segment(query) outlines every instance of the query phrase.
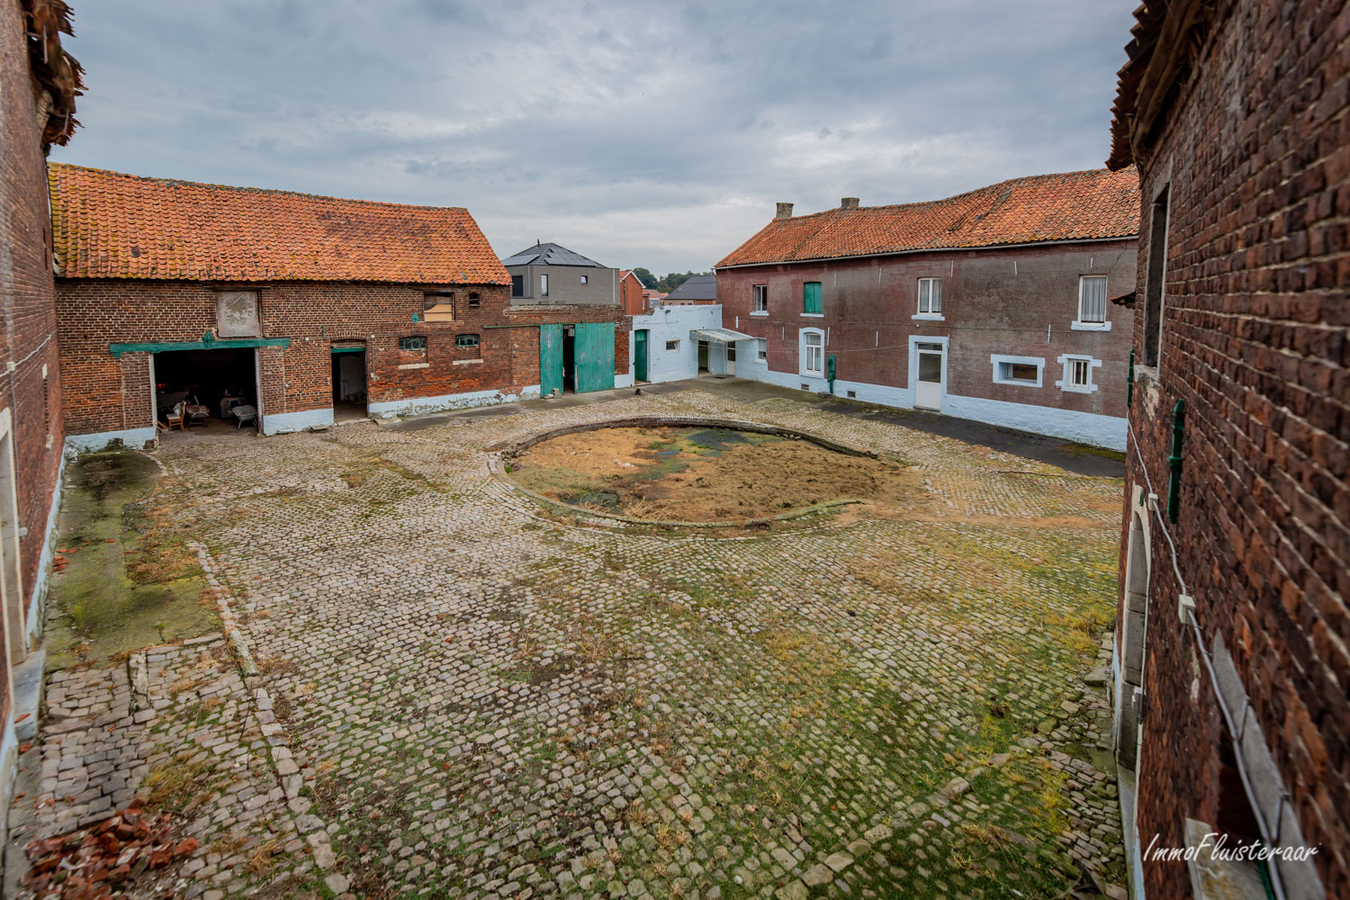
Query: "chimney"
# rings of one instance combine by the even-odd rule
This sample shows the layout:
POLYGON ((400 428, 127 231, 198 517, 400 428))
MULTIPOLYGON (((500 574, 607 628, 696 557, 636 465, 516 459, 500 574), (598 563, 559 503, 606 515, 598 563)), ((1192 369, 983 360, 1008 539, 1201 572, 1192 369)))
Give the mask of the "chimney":
POLYGON ((859 198, 855 197, 845 197, 841 199, 840 209, 855 209, 859 208, 859 198))
POLYGON ((794 204, 790 202, 778 202, 776 210, 776 219, 784 219, 791 218, 794 204))

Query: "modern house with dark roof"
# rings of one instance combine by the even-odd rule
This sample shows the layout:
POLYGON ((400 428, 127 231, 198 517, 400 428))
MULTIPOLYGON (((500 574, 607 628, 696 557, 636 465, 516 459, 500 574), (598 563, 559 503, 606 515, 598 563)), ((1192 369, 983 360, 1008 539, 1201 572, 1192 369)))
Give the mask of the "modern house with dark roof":
MULTIPOLYGON (((100 448, 115 440, 138 447, 180 422, 184 406, 200 407, 239 427, 254 420, 265 435, 329 425, 344 414, 382 417, 484 404, 540 394, 541 332, 558 330, 551 312, 512 307, 509 276, 467 210, 370 202, 142 177, 54 163, 48 167, 57 279, 56 302, 68 445, 76 449, 100 448)), ((605 307, 609 335, 621 312, 605 307)), ((611 336, 608 383, 612 387, 614 359, 611 336)), ((621 372, 627 372, 626 334, 621 372)))
POLYGON ((717 276, 713 274, 691 276, 663 299, 663 303, 669 305, 680 305, 693 304, 708 305, 717 303, 717 276))
POLYGON ((755 338, 725 345, 737 376, 903 408, 916 408, 1116 449, 1124 448, 1126 376, 1133 311, 1110 300, 1132 290, 1139 216, 1136 173, 1099 170, 1014 179, 939 201, 861 208, 856 198, 845 198, 837 209, 793 217, 791 203, 778 203, 777 217, 716 265, 717 297, 723 308, 723 327, 755 338))
POLYGON ((500 261, 511 277, 511 300, 514 305, 619 305, 619 270, 610 268, 555 243, 539 243, 500 261))

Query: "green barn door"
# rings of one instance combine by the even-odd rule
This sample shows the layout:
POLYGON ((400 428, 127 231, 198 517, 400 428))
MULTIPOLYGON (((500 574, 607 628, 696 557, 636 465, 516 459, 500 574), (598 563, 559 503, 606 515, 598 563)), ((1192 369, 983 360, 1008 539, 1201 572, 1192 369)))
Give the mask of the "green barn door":
POLYGON ((575 326, 575 381, 577 393, 614 389, 614 322, 580 323, 575 326))
POLYGON ((556 324, 540 326, 540 395, 547 398, 555 389, 561 394, 563 387, 563 326, 556 324))
POLYGON ((648 330, 636 330, 635 335, 634 351, 635 359, 635 376, 637 381, 648 381, 648 361, 647 354, 648 330))

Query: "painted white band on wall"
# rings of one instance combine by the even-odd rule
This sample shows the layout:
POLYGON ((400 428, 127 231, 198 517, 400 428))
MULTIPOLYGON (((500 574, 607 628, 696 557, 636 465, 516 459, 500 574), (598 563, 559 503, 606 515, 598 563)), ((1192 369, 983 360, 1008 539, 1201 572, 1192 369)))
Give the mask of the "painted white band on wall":
POLYGON ((148 427, 80 435, 66 435, 65 446, 67 454, 77 454, 107 449, 111 446, 120 446, 137 449, 141 448, 148 442, 156 439, 156 428, 152 426, 148 427))
POLYGON ((301 431, 310 428, 331 426, 334 421, 332 408, 279 414, 262 414, 263 434, 271 435, 301 431))
POLYGON ((488 390, 420 398, 409 398, 402 400, 368 404, 367 410, 370 415, 381 418, 392 418, 398 416, 419 415, 443 411, 479 407, 536 398, 540 397, 540 384, 524 387, 519 394, 509 394, 494 390, 488 390))

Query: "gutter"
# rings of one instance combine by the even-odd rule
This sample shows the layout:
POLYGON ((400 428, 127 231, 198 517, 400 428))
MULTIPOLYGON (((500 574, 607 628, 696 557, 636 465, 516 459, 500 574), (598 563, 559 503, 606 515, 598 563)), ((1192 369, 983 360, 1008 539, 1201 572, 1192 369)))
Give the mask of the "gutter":
POLYGON ((795 260, 773 260, 713 267, 715 272, 732 269, 779 265, 793 265, 837 261, 902 256, 930 253, 943 253, 985 251, 1052 246, 1090 244, 1109 242, 1138 240, 1138 233, 1132 235, 1109 237, 1076 239, 1010 244, 987 245, 972 247, 941 247, 840 256, 821 257, 795 260))

